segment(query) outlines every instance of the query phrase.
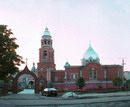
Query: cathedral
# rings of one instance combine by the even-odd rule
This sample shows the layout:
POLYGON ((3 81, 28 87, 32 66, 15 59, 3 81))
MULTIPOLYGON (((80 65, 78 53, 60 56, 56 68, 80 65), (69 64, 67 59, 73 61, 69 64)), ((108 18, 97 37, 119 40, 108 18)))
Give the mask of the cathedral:
POLYGON ((85 81, 85 86, 82 88, 87 89, 95 89, 102 88, 106 89, 110 88, 114 88, 116 86, 113 86, 112 81, 113 79, 117 77, 122 78, 123 74, 123 67, 120 65, 103 65, 100 63, 100 59, 97 53, 96 53, 90 43, 81 61, 81 65, 77 66, 71 65, 67 61, 64 66, 65 69, 63 70, 56 70, 55 65, 56 67, 54 54, 55 50, 53 48, 53 42, 52 37, 47 27, 46 27, 44 32, 41 38, 41 46, 39 50, 39 61, 37 64, 37 69, 35 68, 35 64, 33 64, 33 66, 31 70, 31 72, 33 72, 40 78, 42 75, 47 82, 45 84, 44 80, 41 84, 42 87, 53 87, 57 89, 75 89, 79 88, 76 85, 76 81, 79 77, 83 77, 85 81))

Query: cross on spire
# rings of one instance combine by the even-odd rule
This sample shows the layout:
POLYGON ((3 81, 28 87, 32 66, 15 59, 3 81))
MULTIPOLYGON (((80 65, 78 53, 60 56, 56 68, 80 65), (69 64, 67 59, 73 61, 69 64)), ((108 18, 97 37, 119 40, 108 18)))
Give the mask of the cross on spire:
POLYGON ((91 41, 89 41, 89 45, 91 45, 91 41))

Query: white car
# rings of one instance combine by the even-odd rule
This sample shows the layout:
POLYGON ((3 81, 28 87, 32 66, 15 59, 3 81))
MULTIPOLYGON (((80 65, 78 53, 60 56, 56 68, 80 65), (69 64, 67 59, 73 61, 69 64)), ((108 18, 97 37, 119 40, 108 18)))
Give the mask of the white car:
POLYGON ((45 88, 43 92, 43 95, 48 96, 57 96, 58 94, 57 90, 54 88, 45 88))

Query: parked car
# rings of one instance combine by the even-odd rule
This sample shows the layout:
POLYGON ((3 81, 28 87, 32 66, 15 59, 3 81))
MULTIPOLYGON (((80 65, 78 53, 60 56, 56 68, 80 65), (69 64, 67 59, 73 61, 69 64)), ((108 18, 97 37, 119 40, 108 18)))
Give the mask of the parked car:
POLYGON ((57 90, 54 88, 45 88, 42 93, 42 95, 47 96, 57 96, 58 94, 57 90))

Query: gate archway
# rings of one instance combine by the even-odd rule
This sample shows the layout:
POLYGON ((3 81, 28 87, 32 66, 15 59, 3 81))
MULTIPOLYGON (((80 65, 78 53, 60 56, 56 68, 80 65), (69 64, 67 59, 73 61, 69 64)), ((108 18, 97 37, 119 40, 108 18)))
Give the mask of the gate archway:
POLYGON ((35 86, 34 87, 36 95, 38 93, 39 93, 38 80, 37 76, 32 72, 28 69, 27 65, 26 65, 23 71, 20 72, 15 76, 13 84, 13 93, 18 93, 19 89, 18 84, 18 80, 21 75, 25 74, 29 74, 34 78, 35 82, 35 86))

